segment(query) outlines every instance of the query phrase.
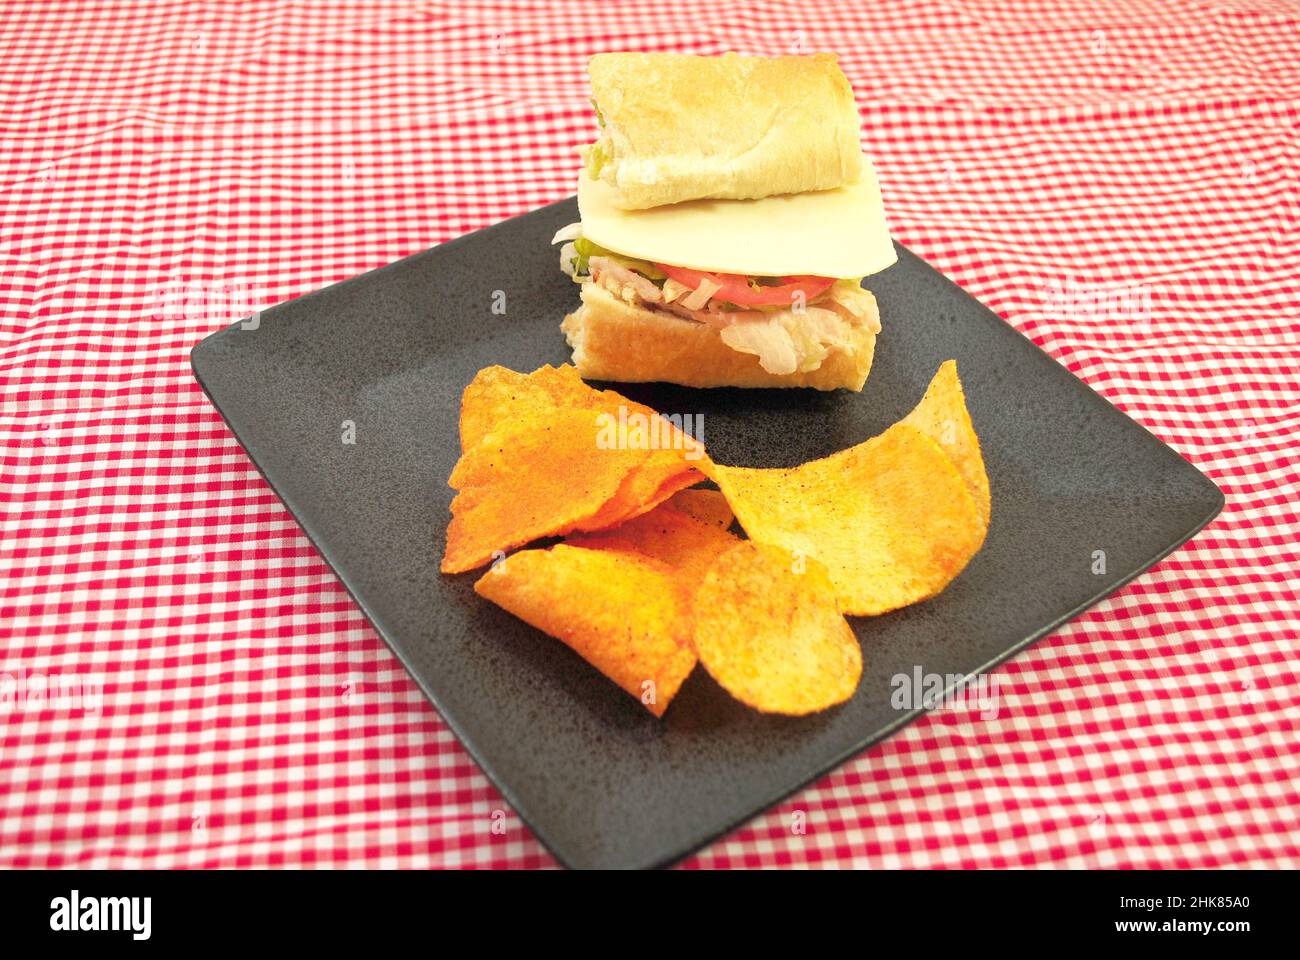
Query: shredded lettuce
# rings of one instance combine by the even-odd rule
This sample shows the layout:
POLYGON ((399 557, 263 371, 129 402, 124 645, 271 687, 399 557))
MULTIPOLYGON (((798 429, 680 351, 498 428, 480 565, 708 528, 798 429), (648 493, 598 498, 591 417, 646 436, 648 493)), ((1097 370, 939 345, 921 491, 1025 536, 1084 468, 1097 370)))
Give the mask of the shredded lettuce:
POLYGON ((593 256, 602 256, 614 260, 622 266, 635 271, 654 281, 666 280, 666 275, 650 262, 624 256, 604 248, 584 237, 578 237, 574 242, 577 255, 575 269, 579 275, 586 274, 588 270, 588 259, 593 256))
POLYGON ((612 150, 607 139, 603 137, 595 142, 588 148, 586 158, 588 175, 593 181, 599 179, 602 169, 613 159, 612 150))
POLYGON ((729 325, 721 329, 720 337, 727 346, 736 351, 757 356, 764 370, 777 375, 789 375, 799 370, 803 359, 787 329, 774 317, 770 320, 742 322, 729 325))
POLYGON ((850 326, 835 312, 821 308, 810 308, 804 314, 798 315, 789 312, 763 320, 742 320, 722 328, 719 337, 732 349, 757 356, 763 369, 778 376, 799 372, 809 372, 819 368, 832 349, 851 347, 850 326))

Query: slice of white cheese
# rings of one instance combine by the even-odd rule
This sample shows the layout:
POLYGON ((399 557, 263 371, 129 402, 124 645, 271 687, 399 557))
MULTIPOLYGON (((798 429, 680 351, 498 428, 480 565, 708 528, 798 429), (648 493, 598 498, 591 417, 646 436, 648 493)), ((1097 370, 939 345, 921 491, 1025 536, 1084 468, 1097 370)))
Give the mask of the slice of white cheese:
POLYGON ((583 235, 598 245, 626 256, 707 271, 759 276, 811 275, 852 279, 876 273, 896 262, 896 254, 887 228, 878 181, 868 159, 859 183, 832 190, 749 200, 698 200, 642 210, 624 210, 613 204, 614 188, 580 173, 578 195, 583 235))

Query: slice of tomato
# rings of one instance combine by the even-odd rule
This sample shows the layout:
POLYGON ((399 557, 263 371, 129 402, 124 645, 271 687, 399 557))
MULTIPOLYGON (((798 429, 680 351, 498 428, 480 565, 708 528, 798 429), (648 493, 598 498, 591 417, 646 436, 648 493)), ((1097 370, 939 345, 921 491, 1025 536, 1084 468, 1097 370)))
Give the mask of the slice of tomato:
POLYGON ((802 293, 805 304, 823 293, 835 282, 833 278, 810 276, 787 276, 773 279, 779 282, 768 285, 751 285, 748 276, 709 272, 657 263, 657 267, 667 276, 693 289, 697 288, 702 280, 708 279, 722 288, 713 296, 718 299, 741 306, 788 306, 794 303, 798 294, 802 293))

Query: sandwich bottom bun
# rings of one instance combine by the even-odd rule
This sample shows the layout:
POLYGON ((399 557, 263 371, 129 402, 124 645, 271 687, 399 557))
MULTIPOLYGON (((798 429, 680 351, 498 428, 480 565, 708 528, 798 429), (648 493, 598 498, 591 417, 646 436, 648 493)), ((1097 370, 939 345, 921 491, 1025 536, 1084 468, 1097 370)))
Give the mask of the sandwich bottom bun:
POLYGON ((734 350, 724 343, 715 327, 627 303, 594 284, 584 283, 581 290, 582 306, 566 317, 560 326, 573 350, 573 362, 582 378, 623 382, 665 382, 694 387, 804 387, 827 391, 836 389, 861 390, 871 368, 876 335, 863 327, 854 327, 852 350, 832 352, 816 370, 785 375, 771 374, 762 368, 756 356, 734 350))

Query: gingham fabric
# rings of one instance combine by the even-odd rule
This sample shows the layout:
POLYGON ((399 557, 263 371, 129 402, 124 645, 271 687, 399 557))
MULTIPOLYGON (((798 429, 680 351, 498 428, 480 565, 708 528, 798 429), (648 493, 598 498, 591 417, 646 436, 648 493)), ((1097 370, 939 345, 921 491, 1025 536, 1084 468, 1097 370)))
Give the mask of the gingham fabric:
POLYGON ((0 864, 8 866, 546 866, 555 863, 506 805, 402 670, 244 454, 192 378, 186 353, 200 338, 239 317, 572 193, 579 146, 593 137, 584 59, 603 49, 769 54, 834 49, 854 85, 894 233, 1212 477, 1228 495, 1221 518, 1147 575, 998 670, 999 711, 949 707, 916 723, 689 860, 688 866, 1271 866, 1300 864, 1300 682, 1295 665, 1300 584, 1300 231, 1300 8, 1289 2, 981 2, 900 0, 878 3, 472 3, 46 4, 0 6, 0 354, 3 510, 0 575, 0 864))

